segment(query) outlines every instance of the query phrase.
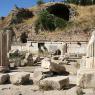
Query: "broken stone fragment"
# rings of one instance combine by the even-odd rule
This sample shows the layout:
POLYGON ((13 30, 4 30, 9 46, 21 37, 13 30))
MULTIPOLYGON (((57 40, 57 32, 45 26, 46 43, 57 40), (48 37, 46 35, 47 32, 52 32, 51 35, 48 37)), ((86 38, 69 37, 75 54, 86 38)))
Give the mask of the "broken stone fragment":
POLYGON ((21 67, 28 65, 27 64, 27 60, 25 59, 21 61, 21 67))
POLYGON ((44 58, 41 62, 41 67, 44 68, 48 69, 50 66, 51 62, 50 58, 44 58))
POLYGON ((27 64, 28 66, 32 66, 34 64, 33 59, 33 55, 31 53, 27 53, 25 57, 26 61, 27 59, 27 64))
POLYGON ((41 80, 39 85, 40 89, 49 90, 59 90, 65 88, 69 86, 69 77, 65 76, 58 76, 54 77, 49 77, 42 80, 41 80))
POLYGON ((59 64, 58 64, 51 62, 50 67, 49 66, 50 71, 58 74, 62 74, 66 73, 66 71, 65 67, 59 64))
POLYGON ((10 74, 10 82, 13 84, 17 85, 21 85, 25 84, 29 82, 30 74, 26 72, 18 72, 10 74))
POLYGON ((95 88, 95 70, 93 69, 81 69, 78 71, 77 78, 77 86, 84 88, 95 88))
POLYGON ((10 71, 8 66, 3 66, 5 67, 1 66, 0 67, 0 73, 6 73, 10 71))
POLYGON ((50 69, 48 69, 39 68, 35 70, 33 76, 33 83, 37 85, 39 84, 40 80, 44 79, 44 78, 53 76, 53 74, 48 70, 50 69))
POLYGON ((41 61, 41 60, 39 56, 34 56, 33 58, 34 64, 38 64, 36 63, 41 61))
POLYGON ((13 61, 13 63, 10 63, 10 68, 14 69, 15 67, 16 69, 16 65, 13 61))
POLYGON ((0 74, 0 84, 4 84, 9 81, 9 75, 7 74, 0 74))

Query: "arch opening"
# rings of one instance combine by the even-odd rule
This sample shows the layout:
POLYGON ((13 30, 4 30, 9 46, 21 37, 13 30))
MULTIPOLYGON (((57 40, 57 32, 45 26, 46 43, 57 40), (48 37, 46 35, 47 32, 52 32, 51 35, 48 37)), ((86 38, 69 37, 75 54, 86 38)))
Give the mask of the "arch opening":
POLYGON ((55 16, 63 19, 67 21, 69 21, 69 16, 70 14, 68 6, 67 6, 63 4, 54 4, 56 5, 49 6, 47 9, 47 11, 51 14, 55 15, 55 16))

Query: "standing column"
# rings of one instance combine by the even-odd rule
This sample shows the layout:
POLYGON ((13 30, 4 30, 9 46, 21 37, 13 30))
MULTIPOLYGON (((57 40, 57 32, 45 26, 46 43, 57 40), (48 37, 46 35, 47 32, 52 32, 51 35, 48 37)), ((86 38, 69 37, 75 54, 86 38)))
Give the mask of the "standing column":
POLYGON ((67 44, 66 43, 62 43, 61 50, 61 55, 63 56, 67 51, 67 44))
POLYGON ((0 31, 0 72, 7 72, 9 70, 8 66, 9 62, 7 56, 7 35, 5 31, 0 31))
POLYGON ((11 51, 11 31, 10 30, 6 30, 7 40, 7 51, 8 53, 10 49, 11 51))
POLYGON ((62 44, 61 48, 60 46, 61 54, 59 59, 61 60, 65 59, 64 58, 65 53, 67 53, 67 44, 66 43, 62 43, 62 44))

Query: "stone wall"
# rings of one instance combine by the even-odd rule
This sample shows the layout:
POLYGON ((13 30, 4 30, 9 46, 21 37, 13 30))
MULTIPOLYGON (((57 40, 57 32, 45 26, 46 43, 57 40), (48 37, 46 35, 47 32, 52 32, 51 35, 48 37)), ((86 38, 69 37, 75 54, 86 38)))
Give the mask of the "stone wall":
MULTIPOLYGON (((40 43, 44 43, 44 44, 47 49, 49 53, 53 52, 59 49, 61 52, 62 54, 63 52, 63 54, 67 52, 68 53, 70 53, 73 54, 71 53, 76 54, 86 54, 86 50, 87 42, 80 42, 80 44, 76 42, 71 42, 73 43, 68 42, 67 45, 65 42, 39 42, 40 43), (66 44, 66 46, 64 49, 64 45, 66 44)), ((38 42, 36 42, 29 41, 25 44, 13 44, 11 47, 12 50, 19 49, 17 50, 24 51, 28 51, 33 53, 37 53, 39 49, 38 48, 38 42), (32 44, 30 43, 32 42, 32 44)), ((43 46, 42 49, 43 51, 43 46)))

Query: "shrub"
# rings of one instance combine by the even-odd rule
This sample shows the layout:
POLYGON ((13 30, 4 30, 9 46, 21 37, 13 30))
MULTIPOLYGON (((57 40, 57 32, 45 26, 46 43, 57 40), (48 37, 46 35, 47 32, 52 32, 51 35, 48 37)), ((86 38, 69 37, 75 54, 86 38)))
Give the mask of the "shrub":
POLYGON ((57 17, 55 20, 55 27, 58 28, 62 29, 66 27, 67 25, 67 21, 63 20, 65 19, 59 18, 57 17))
POLYGON ((37 34, 39 29, 41 29, 43 31, 44 30, 53 31, 57 28, 64 29, 62 28, 66 27, 67 23, 67 21, 63 20, 65 19, 59 18, 57 17, 52 14, 50 14, 47 10, 43 10, 39 13, 38 18, 35 24, 36 27, 35 30, 37 34))
POLYGON ((36 29, 47 30, 53 31, 55 29, 54 20, 54 15, 50 14, 49 13, 48 11, 44 10, 43 11, 42 10, 38 16, 38 20, 36 22, 36 29))
POLYGON ((42 0, 37 0, 37 5, 45 4, 44 3, 44 1, 42 0))

